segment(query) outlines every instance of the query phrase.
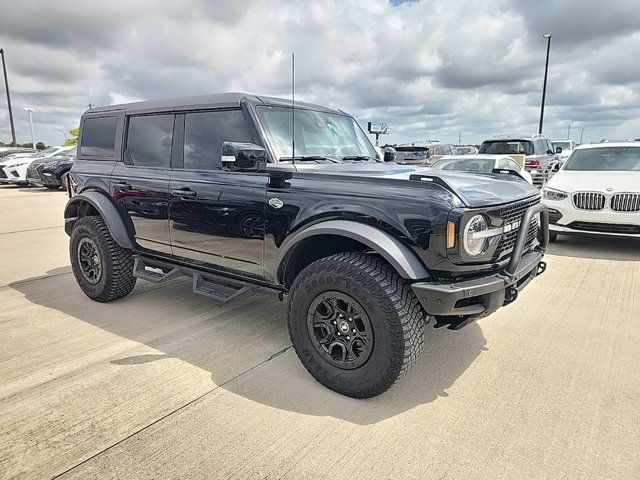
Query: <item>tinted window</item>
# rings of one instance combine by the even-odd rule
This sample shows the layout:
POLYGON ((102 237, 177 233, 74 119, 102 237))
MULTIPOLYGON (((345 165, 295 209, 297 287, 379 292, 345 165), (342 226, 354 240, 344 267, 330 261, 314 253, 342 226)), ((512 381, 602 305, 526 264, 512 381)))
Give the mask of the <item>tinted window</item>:
POLYGON ((522 140, 504 140, 506 141, 496 140, 494 141, 491 140, 483 142, 479 150, 479 153, 484 154, 520 154, 531 155, 534 153, 533 142, 522 140))
POLYGON ((571 155, 565 166, 564 170, 589 171, 640 171, 640 147, 597 147, 599 148, 580 149, 576 149, 571 155))
POLYGON ((185 115, 184 164, 185 169, 221 169, 221 151, 222 143, 226 141, 251 143, 252 139, 248 124, 240 110, 228 111, 190 113, 185 115))
POLYGON ((159 115, 132 117, 129 120, 127 143, 127 151, 134 166, 138 166, 161 167, 168 168, 170 164, 172 138, 174 119, 174 115, 159 115))
POLYGON ((112 157, 114 153, 117 117, 101 117, 99 118, 88 118, 84 120, 82 133, 81 150, 81 155, 107 156, 112 157))

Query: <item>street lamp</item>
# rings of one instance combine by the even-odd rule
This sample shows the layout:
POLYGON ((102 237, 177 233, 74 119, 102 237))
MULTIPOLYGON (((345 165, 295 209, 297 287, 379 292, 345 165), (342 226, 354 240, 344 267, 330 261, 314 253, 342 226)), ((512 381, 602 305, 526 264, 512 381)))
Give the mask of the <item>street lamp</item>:
POLYGON ((29 118, 29 120, 31 131, 32 143, 32 147, 35 151, 36 149, 34 130, 33 126, 32 113, 36 111, 33 107, 29 106, 25 107, 25 109, 27 113, 29 118))
POLYGON ((7 74, 4 55, 4 50, 0 47, 0 57, 1 55, 3 69, 7 100, 9 116, 12 136, 12 142, 11 146, 16 147, 16 138, 15 129, 12 111, 10 96, 7 74))
POLYGON ((65 143, 66 145, 67 137, 67 133, 66 131, 62 129, 59 129, 57 130, 64 134, 65 143))
POLYGON ((539 129, 538 133, 542 134, 544 111, 546 92, 549 58, 550 48, 550 44, 552 36, 550 33, 547 33, 542 36, 547 39, 547 47, 545 68, 542 97, 541 107, 540 114, 539 129))
POLYGON ((571 139, 570 138, 570 133, 572 125, 571 122, 568 126, 567 140, 571 139))

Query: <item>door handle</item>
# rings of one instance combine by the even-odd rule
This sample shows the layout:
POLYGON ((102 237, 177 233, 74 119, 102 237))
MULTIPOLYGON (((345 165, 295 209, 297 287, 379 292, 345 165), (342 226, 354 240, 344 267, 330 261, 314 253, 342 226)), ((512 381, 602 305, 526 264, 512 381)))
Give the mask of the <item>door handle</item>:
POLYGON ((122 190, 131 190, 132 188, 131 184, 128 183, 124 181, 119 181, 115 183, 115 186, 122 190))
POLYGON ((175 189, 171 190, 171 195, 186 198, 192 198, 197 196, 197 193, 189 188, 190 187, 182 187, 179 189, 175 189))

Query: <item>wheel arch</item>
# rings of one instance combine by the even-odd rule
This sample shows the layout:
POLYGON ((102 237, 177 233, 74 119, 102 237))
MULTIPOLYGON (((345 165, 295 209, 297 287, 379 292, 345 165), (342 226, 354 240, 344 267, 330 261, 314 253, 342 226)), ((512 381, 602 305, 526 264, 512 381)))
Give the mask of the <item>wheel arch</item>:
POLYGON ((74 225, 78 218, 93 215, 102 217, 112 237, 121 247, 129 249, 134 249, 135 245, 129 230, 123 220, 117 208, 108 197, 101 193, 96 191, 88 191, 74 196, 70 199, 65 208, 64 214, 65 222, 65 232, 70 235, 74 225))
POLYGON ((363 251, 370 250, 378 254, 384 259, 405 279, 416 280, 428 278, 430 274, 411 249, 390 234, 370 225, 350 220, 328 220, 307 227, 291 235, 283 242, 276 264, 275 278, 283 285, 290 287, 298 273, 312 262, 326 256, 346 251, 363 251))

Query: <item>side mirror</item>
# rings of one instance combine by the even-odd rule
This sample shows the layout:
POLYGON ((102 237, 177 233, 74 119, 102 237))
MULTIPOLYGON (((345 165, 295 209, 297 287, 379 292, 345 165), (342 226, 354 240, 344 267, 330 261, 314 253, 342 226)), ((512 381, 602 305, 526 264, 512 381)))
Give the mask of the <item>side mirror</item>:
POLYGON ((549 149, 549 150, 546 151, 546 154, 549 155, 553 155, 553 151, 549 149))
POLYGON ((262 171, 266 169, 267 156, 266 149, 260 146, 251 143, 231 142, 223 142, 221 150, 222 169, 229 171, 262 171))
POLYGON ((384 150, 383 162, 394 162, 396 157, 396 151, 394 148, 390 147, 385 147, 384 150))
POLYGON ((556 154, 560 154, 562 151, 563 150, 562 147, 558 146, 557 148, 556 146, 555 152, 556 154))

